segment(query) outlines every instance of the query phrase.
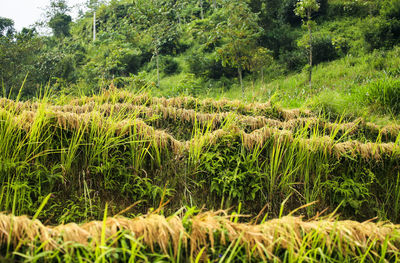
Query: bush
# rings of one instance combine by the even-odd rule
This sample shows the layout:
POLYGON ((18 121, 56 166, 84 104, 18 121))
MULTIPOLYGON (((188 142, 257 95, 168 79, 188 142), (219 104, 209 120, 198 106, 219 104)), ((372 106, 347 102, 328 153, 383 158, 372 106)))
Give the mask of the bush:
POLYGON ((232 78, 237 76, 237 70, 233 68, 227 67, 223 67, 220 61, 217 61, 212 54, 202 53, 199 51, 194 51, 189 53, 187 57, 185 58, 187 63, 189 67, 189 71, 199 77, 205 78, 206 79, 210 78, 215 80, 224 77, 232 78))
POLYGON ((297 25, 301 24, 301 18, 295 15, 294 10, 296 6, 297 0, 283 0, 281 4, 281 7, 279 11, 280 20, 282 20, 282 21, 290 24, 291 25, 297 25))
POLYGON ((368 87, 367 99, 370 104, 378 107, 382 110, 387 113, 400 114, 400 80, 391 78, 386 78, 388 79, 383 79, 370 83, 368 87))
POLYGON ((306 52, 302 49, 295 49, 295 50, 288 52, 286 52, 280 55, 279 60, 286 65, 287 69, 292 70, 301 70, 307 63, 307 57, 306 52))
POLYGON ((163 70, 166 75, 171 75, 177 73, 179 73, 179 65, 177 61, 172 57, 168 56, 167 56, 165 57, 164 57, 162 62, 163 64, 163 70))
POLYGON ((315 34, 313 37, 313 64, 316 65, 322 62, 329 61, 331 61, 338 58, 339 56, 338 51, 333 44, 332 38, 328 35, 320 34, 315 34))
MULTIPOLYGON (((321 33, 315 33, 312 40, 313 50, 313 65, 316 65, 322 62, 329 61, 339 58, 339 53, 340 49, 337 49, 334 45, 331 36, 321 33)), ((305 34, 298 42, 298 46, 303 49, 300 51, 292 52, 280 58, 286 61, 289 69, 298 69, 305 65, 308 60, 308 52, 306 48, 304 48, 308 46, 308 41, 309 35, 305 34), (305 58, 301 58, 302 55, 305 58)))
POLYGON ((379 1, 373 2, 365 2, 350 0, 343 0, 341 1, 335 1, 329 4, 329 6, 327 12, 328 17, 333 18, 340 16, 344 16, 365 17, 369 15, 369 14, 373 14, 375 15, 380 12, 378 6, 377 2, 379 1))
POLYGON ((44 52, 38 56, 36 62, 34 66, 35 70, 35 78, 38 83, 45 83, 54 78, 59 78, 64 80, 68 82, 74 82, 76 79, 75 61, 73 55, 68 54, 61 52, 58 50, 51 50, 44 52))
POLYGON ((400 20, 400 0, 386 0, 382 5, 380 12, 381 12, 381 15, 387 18, 392 19, 396 19, 400 20))
POLYGON ((295 40, 301 37, 302 32, 298 29, 296 30, 288 24, 280 24, 280 25, 264 31, 260 38, 260 43, 265 47, 273 51, 275 59, 276 57, 277 59, 279 55, 284 53, 289 52, 297 48, 296 42, 295 40))
POLYGON ((385 70, 388 65, 387 66, 387 61, 388 59, 385 51, 379 50, 374 50, 371 55, 372 56, 367 57, 366 61, 365 62, 369 65, 371 69, 380 71, 385 70))
POLYGON ((170 97, 183 96, 181 95, 188 96, 197 96, 201 91, 202 86, 201 83, 201 79, 197 78, 194 74, 190 73, 182 73, 179 75, 177 75, 173 77, 172 81, 171 81, 167 83, 164 81, 162 86, 167 89, 162 92, 163 96, 170 97))
POLYGON ((400 42, 400 20, 392 19, 387 19, 380 17, 375 17, 370 19, 369 19, 363 29, 364 38, 370 50, 384 48, 391 48, 396 44, 400 42))
POLYGON ((369 172, 355 175, 354 177, 350 177, 345 175, 341 176, 336 176, 330 180, 325 181, 321 184, 323 188, 326 195, 326 199, 330 199, 330 201, 338 206, 342 206, 343 210, 351 211, 356 215, 362 215, 368 218, 368 209, 365 209, 365 205, 369 205, 367 200, 371 199, 371 194, 369 190, 369 186, 375 181, 375 176, 370 170, 369 172))

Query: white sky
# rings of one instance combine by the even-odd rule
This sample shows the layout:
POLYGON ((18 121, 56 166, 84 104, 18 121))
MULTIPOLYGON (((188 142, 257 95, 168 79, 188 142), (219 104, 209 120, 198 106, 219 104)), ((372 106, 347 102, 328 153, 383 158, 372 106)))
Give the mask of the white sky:
MULTIPOLYGON (((37 21, 41 19, 45 11, 46 6, 49 6, 49 0, 0 0, 0 17, 4 17, 12 19, 14 22, 14 28, 19 32, 23 27, 27 27, 33 24, 37 21)), ((86 3, 86 0, 67 0, 69 6, 72 7, 86 3)), ((76 10, 78 9, 74 8, 76 10)))

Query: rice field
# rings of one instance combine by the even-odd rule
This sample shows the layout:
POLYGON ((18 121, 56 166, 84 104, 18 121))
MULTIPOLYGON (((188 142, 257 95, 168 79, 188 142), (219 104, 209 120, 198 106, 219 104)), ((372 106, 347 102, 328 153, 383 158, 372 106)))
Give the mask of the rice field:
POLYGON ((399 248, 400 176, 400 125, 381 126, 359 119, 351 120, 341 119, 331 120, 302 109, 286 110, 270 103, 245 104, 239 101, 200 99, 190 97, 158 98, 146 93, 138 94, 120 90, 109 90, 92 97, 70 98, 45 97, 34 101, 0 99, 0 212, 0 247, 5 260, 42 262, 81 262, 85 260, 103 262, 257 262, 261 261, 278 262, 397 262, 399 248))

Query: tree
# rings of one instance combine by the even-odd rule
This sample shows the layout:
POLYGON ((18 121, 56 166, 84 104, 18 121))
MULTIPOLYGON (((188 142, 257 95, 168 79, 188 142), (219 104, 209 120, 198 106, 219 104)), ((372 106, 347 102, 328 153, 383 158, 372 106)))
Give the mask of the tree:
POLYGON ((72 22, 71 16, 64 14, 58 14, 55 17, 51 18, 50 22, 49 20, 49 27, 52 29, 54 36, 59 37, 71 36, 70 35, 70 26, 71 20, 72 22))
POLYGON ((13 25, 14 27, 14 21, 10 19, 2 17, 0 17, 0 37, 5 36, 11 36, 13 35, 15 31, 13 25))
POLYGON ((44 48, 44 43, 40 38, 36 36, 33 29, 27 29, 23 28, 22 32, 14 34, 12 38, 0 36, 0 84, 3 88, 3 95, 7 96, 11 93, 16 94, 24 81, 25 77, 28 76, 23 91, 23 95, 34 95, 35 91, 35 86, 38 82, 37 66, 35 68, 35 63, 39 55, 44 48))
POLYGON ((61 37, 70 36, 70 24, 72 20, 71 16, 67 14, 70 10, 66 2, 66 0, 51 0, 50 5, 47 12, 46 11, 46 15, 49 20, 48 21, 48 25, 52 30, 54 35, 59 38, 61 37))
POLYGON ((250 70, 255 73, 258 72, 262 73, 261 74, 261 83, 264 84, 264 67, 271 63, 273 59, 271 52, 271 51, 263 47, 258 47, 255 51, 252 58, 250 62, 250 70))
POLYGON ((312 87, 312 73, 313 57, 312 34, 312 29, 315 25, 315 23, 312 19, 312 13, 318 11, 320 6, 317 2, 316 0, 299 0, 296 5, 295 12, 296 15, 302 18, 303 22, 303 24, 307 27, 309 36, 308 39, 308 43, 305 45, 308 50, 309 54, 309 59, 308 57, 309 63, 308 67, 309 75, 309 82, 310 90, 312 87))
POLYGON ((250 69, 251 60, 257 47, 256 43, 258 38, 262 32, 262 28, 258 24, 258 15, 252 12, 246 2, 237 0, 227 1, 224 8, 219 9, 223 14, 224 19, 217 25, 213 33, 221 40, 223 44, 218 48, 216 50, 218 58, 221 60, 223 65, 228 65, 237 68, 240 85, 244 95, 243 76, 242 78, 243 70, 250 69))
POLYGON ((157 84, 160 88, 160 66, 159 57, 162 46, 174 40, 177 34, 177 23, 174 10, 174 2, 166 0, 135 0, 133 19, 138 21, 137 26, 138 32, 141 32, 142 36, 149 39, 152 55, 156 58, 157 74, 157 84))
POLYGON ((86 2, 86 6, 88 7, 90 11, 93 11, 97 9, 100 5, 104 4, 104 1, 100 0, 87 0, 86 2))
POLYGON ((204 19, 204 15, 203 4, 203 0, 199 0, 200 14, 200 18, 203 19, 204 19))

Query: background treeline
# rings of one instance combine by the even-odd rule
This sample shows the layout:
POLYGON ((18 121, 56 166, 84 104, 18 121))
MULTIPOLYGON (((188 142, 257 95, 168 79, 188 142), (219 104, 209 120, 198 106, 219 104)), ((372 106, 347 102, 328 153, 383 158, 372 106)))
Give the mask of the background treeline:
MULTIPOLYGON (((169 96, 183 94, 196 95, 224 91, 236 87, 269 83, 273 80, 305 69, 308 62, 307 44, 308 32, 302 25, 302 19, 295 14, 296 0, 152 0, 88 1, 85 10, 76 21, 72 21, 69 4, 64 0, 51 0, 42 24, 52 29, 52 34, 45 36, 38 34, 36 28, 25 28, 19 32, 14 29, 12 20, 0 17, 0 77, 4 96, 17 93, 26 77, 22 96, 31 98, 44 86, 50 83, 53 90, 68 90, 76 92, 91 93, 109 86, 112 81, 115 86, 137 86, 150 85, 163 94, 169 96), (96 12, 96 40, 93 39, 93 12, 96 12)), ((313 65, 346 57, 361 57, 380 49, 380 55, 400 42, 400 0, 377 1, 373 0, 318 0, 319 9, 311 15, 314 22, 312 41, 313 51, 313 65)), ((395 68, 391 73, 397 76, 395 68)))

